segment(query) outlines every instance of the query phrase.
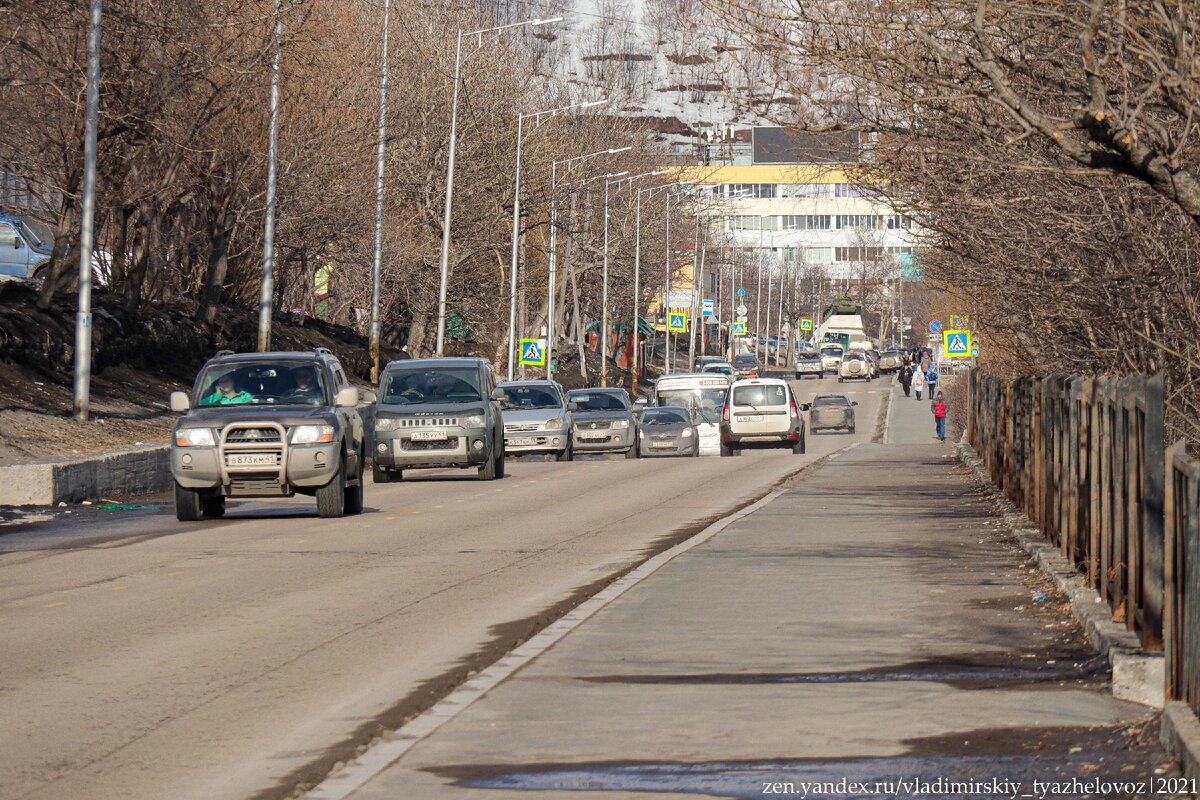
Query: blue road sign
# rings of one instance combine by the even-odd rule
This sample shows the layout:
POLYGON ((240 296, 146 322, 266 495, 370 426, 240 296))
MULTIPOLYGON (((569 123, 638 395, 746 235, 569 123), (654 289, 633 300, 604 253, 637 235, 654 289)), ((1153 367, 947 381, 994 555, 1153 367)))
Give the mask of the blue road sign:
POLYGON ((744 297, 746 293, 745 289, 740 287, 737 291, 737 295, 740 297, 744 297))
POLYGON ((944 334, 944 348, 946 356, 952 358, 966 358, 971 356, 972 351, 970 331, 966 330, 947 330, 944 334))
POLYGON ((674 312, 669 314, 668 321, 668 332, 686 332, 687 328, 687 315, 683 313, 674 312))
POLYGON ((546 355, 545 350, 540 340, 536 339, 520 339, 520 364, 527 365, 544 366, 546 363, 546 355))
POLYGON ((715 303, 713 299, 703 299, 702 315, 706 318, 714 316, 715 310, 715 303))
POLYGON ((929 329, 930 333, 935 334, 939 333, 942 329, 942 325, 940 321, 934 320, 929 323, 929 329))

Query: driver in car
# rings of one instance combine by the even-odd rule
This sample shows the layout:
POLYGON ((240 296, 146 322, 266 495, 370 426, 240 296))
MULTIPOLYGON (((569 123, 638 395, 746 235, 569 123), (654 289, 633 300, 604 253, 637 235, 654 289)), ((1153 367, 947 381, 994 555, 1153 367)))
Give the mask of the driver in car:
POLYGON ((253 398, 249 392, 237 390, 233 375, 225 375, 218 379, 213 393, 201 401, 201 405, 205 406, 218 405, 233 405, 244 404, 252 402, 253 398))
POLYGON ((308 367, 301 367, 293 371, 294 386, 284 397, 284 402, 292 402, 307 403, 314 402, 318 403, 323 399, 323 395, 316 383, 315 376, 312 369, 308 367))

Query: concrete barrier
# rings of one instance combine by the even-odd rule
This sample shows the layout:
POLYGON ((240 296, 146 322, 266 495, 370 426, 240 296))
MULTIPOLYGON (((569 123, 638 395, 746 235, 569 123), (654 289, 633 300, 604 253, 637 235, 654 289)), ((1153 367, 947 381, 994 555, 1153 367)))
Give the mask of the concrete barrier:
POLYGON ((0 506, 45 506, 94 500, 114 494, 129 495, 153 494, 171 489, 172 483, 169 461, 169 446, 158 446, 56 462, 15 465, 0 468, 0 506))

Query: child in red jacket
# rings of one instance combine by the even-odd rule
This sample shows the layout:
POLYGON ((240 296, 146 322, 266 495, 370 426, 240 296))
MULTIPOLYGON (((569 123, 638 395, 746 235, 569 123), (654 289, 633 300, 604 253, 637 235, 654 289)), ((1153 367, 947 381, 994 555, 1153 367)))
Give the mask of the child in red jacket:
POLYGON ((933 414, 935 418, 936 434, 940 441, 944 441, 945 437, 945 425, 947 413, 947 407, 943 397, 943 393, 938 391, 933 406, 933 414))

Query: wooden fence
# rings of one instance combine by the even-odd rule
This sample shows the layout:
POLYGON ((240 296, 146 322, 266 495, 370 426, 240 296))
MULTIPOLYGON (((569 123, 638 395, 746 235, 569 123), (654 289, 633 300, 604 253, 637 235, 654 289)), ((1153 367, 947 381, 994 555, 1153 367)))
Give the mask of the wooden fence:
POLYGON ((993 481, 1079 569, 1111 609, 1113 619, 1137 634, 1145 651, 1167 651, 1167 697, 1186 701, 1200 714, 1200 463, 1188 456, 1182 441, 1167 450, 1164 445, 1164 385, 1162 375, 1115 378, 1066 374, 1003 381, 976 368, 971 370, 967 438, 984 462, 993 481))

